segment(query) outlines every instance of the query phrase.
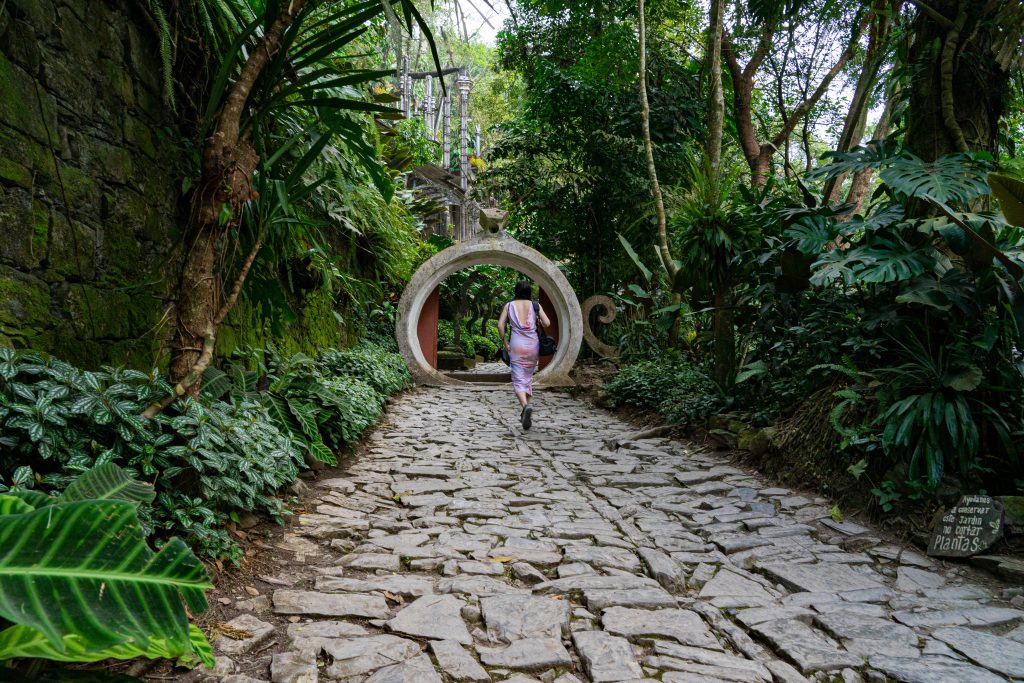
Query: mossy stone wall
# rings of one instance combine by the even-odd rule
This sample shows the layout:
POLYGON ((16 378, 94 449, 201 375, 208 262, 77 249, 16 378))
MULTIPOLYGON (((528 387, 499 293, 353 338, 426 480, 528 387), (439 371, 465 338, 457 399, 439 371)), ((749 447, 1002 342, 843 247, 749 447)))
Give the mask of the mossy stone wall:
POLYGON ((179 191, 185 159, 172 128, 173 115, 163 103, 158 40, 137 3, 130 0, 8 0, 0 3, 0 345, 40 348, 87 367, 113 362, 145 367, 153 362, 160 345, 182 207, 179 191))

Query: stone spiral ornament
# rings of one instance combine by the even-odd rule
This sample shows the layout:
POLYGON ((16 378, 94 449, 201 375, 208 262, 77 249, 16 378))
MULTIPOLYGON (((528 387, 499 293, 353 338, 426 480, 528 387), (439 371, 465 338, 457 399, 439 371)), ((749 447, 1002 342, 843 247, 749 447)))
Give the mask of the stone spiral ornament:
POLYGON ((619 357, 619 349, 600 340, 592 330, 590 324, 590 313, 596 307, 602 308, 603 312, 598 317, 598 321, 604 324, 609 324, 615 320, 617 313, 614 301, 607 295, 593 295, 584 301, 582 305, 583 334, 585 342, 599 357, 613 359, 619 357))

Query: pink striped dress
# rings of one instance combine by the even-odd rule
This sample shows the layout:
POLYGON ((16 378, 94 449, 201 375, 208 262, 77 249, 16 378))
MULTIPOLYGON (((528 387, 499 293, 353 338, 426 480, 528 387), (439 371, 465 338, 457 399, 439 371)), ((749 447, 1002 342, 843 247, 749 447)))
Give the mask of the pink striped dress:
POLYGON ((539 356, 539 340, 536 322, 536 315, 531 302, 526 321, 519 321, 517 310, 511 301, 507 305, 511 331, 509 350, 512 383, 514 390, 532 396, 532 383, 539 356))

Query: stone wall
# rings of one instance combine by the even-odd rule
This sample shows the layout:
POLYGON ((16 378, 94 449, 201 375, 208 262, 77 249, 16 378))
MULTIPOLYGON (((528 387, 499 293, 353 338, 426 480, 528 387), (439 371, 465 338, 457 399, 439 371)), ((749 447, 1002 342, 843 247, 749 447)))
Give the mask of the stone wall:
POLYGON ((89 368, 110 362, 149 367, 165 335, 161 329, 182 211, 179 191, 186 161, 171 124, 175 117, 163 103, 158 38, 135 0, 8 0, 0 3, 0 344, 42 349, 89 368))

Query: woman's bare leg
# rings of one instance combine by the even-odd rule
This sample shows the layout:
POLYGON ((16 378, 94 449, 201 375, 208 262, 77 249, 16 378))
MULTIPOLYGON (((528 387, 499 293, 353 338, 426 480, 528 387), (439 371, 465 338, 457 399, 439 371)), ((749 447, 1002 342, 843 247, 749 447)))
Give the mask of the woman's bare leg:
POLYGON ((521 407, 525 407, 529 402, 530 396, 525 392, 520 391, 516 391, 515 394, 521 405, 521 407))

